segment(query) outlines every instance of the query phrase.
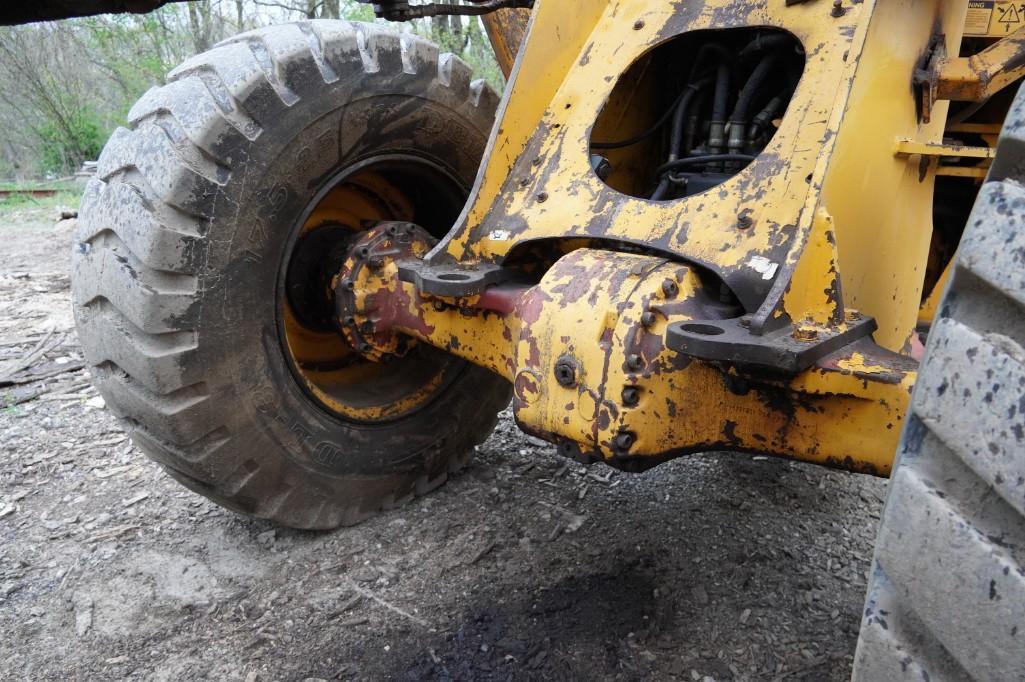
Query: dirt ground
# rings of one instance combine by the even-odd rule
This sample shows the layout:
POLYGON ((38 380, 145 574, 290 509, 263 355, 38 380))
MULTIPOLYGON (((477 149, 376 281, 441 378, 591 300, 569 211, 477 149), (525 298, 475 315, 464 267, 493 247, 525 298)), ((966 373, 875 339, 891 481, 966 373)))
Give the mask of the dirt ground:
POLYGON ((0 212, 0 376, 10 375, 0 386, 0 680, 302 680, 306 679, 577 680, 844 680, 849 676, 875 530, 886 482, 783 461, 716 453, 676 461, 642 475, 620 474, 599 465, 587 469, 562 459, 546 444, 521 434, 506 414, 471 466, 436 493, 354 528, 325 533, 296 532, 235 515, 181 488, 131 445, 89 384, 75 336, 69 301, 68 266, 72 220, 55 224, 53 208, 0 212))

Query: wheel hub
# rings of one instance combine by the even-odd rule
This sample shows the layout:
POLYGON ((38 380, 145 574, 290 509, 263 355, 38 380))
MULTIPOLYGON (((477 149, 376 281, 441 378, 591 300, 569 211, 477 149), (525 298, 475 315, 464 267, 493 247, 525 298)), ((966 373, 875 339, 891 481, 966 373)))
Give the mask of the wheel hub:
POLYGON ((398 262, 409 259, 422 259, 437 241, 430 234, 415 224, 407 222, 384 222, 363 233, 348 249, 342 266, 333 279, 338 327, 350 346, 366 358, 379 362, 386 362, 405 355, 416 341, 407 336, 395 333, 392 329, 394 324, 407 321, 409 306, 395 298, 407 295, 400 291, 395 291, 395 282, 398 276, 398 262))

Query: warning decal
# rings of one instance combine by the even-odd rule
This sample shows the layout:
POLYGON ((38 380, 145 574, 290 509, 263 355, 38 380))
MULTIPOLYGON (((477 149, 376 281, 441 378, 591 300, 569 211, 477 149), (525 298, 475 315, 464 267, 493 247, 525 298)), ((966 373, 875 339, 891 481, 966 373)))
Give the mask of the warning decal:
POLYGON ((1004 2, 997 0, 970 0, 966 18, 965 31, 965 36, 980 36, 1001 37, 1015 32, 1025 25, 1025 2, 1004 2))
POLYGON ((993 16, 995 3, 991 0, 970 0, 965 27, 965 35, 980 36, 984 36, 989 34, 993 16))

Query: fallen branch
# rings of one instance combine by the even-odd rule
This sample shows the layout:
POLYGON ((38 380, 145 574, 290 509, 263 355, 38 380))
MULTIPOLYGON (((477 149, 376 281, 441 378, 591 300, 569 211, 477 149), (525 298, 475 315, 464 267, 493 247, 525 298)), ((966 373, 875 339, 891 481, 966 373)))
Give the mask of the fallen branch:
POLYGON ((19 360, 12 361, 8 366, 0 369, 0 386, 5 386, 10 384, 10 379, 19 372, 32 366, 35 361, 64 341, 64 333, 59 337, 56 343, 48 344, 55 332, 55 328, 51 327, 44 337, 24 356, 19 360))
POLYGON ((357 585, 353 580, 348 579, 349 587, 354 591, 362 596, 372 600, 391 611, 406 618, 423 627, 427 628, 431 627, 429 623, 388 602, 370 591, 357 585))

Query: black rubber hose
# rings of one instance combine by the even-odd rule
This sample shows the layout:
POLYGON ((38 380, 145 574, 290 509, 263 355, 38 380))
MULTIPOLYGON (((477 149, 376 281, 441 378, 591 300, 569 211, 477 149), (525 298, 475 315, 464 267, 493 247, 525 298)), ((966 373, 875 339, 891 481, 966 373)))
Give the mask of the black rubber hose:
POLYGON ((651 127, 643 132, 630 138, 616 141, 602 142, 591 142, 591 149, 616 149, 631 146, 640 142, 646 139, 660 130, 675 112, 681 101, 686 94, 686 90, 679 94, 673 103, 651 127))
POLYGON ((678 158, 681 150, 684 132, 684 126, 691 101, 697 93, 712 83, 712 77, 706 77, 688 85, 674 112, 671 131, 668 160, 672 161, 678 158))
POLYGON ((741 163, 753 161, 755 157, 747 154, 711 154, 684 158, 665 163, 656 170, 656 176, 663 176, 670 171, 687 166, 727 162, 737 162, 741 163))
POLYGON ((740 61, 746 61, 758 55, 766 52, 780 50, 787 47, 794 48, 796 44, 794 38, 787 34, 783 33, 774 33, 767 35, 760 35, 754 39, 740 51, 738 57, 740 61))
POLYGON ((650 197, 651 200, 656 201, 662 200, 665 196, 670 186, 669 174, 665 174, 661 177, 658 185, 650 197))
POLYGON ((752 104, 755 96, 770 76, 779 58, 778 53, 772 53, 763 58, 755 68, 742 89, 730 118, 731 124, 743 124, 747 122, 752 104))

